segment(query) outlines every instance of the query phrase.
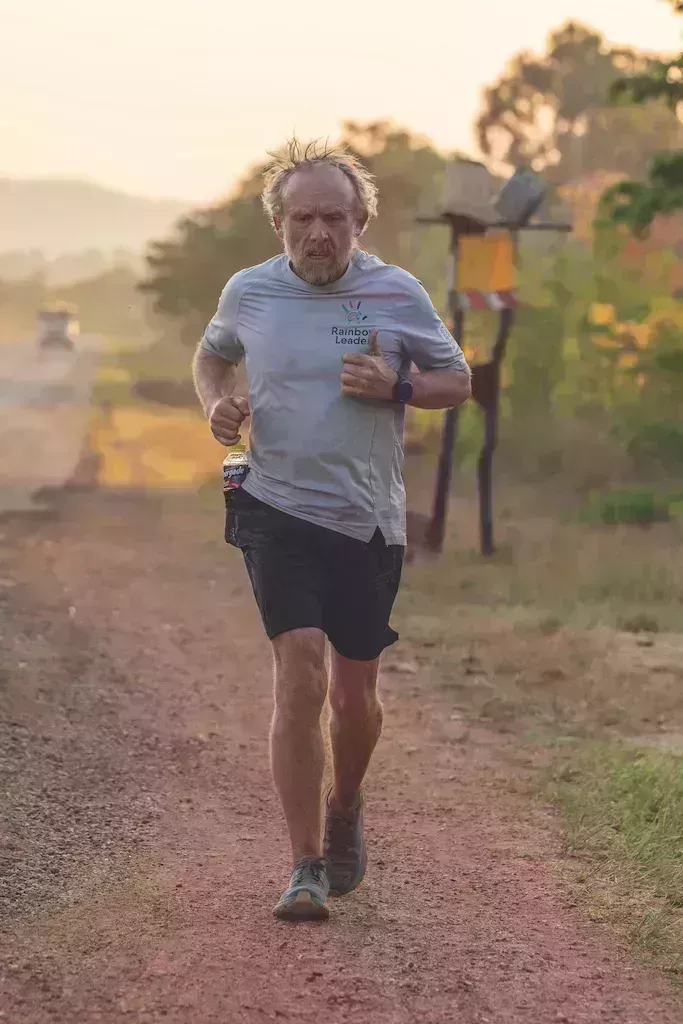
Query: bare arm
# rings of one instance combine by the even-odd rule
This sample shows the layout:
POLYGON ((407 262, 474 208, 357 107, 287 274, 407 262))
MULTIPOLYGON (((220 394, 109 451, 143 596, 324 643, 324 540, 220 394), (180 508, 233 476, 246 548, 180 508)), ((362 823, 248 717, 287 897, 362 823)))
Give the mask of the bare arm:
POLYGON ((463 370, 435 370, 415 373, 410 375, 413 386, 413 396, 409 405, 422 409, 438 410, 457 407, 464 403, 471 395, 471 381, 470 374, 463 370))
POLYGON ((192 367, 195 388, 214 435, 221 444, 229 447, 240 441, 239 429, 242 422, 249 414, 249 404, 246 398, 234 396, 237 369, 235 365, 204 349, 200 344, 195 354, 192 367))
MULTIPOLYGON (((385 360, 377 339, 378 330, 372 330, 369 342, 369 354, 361 353, 345 354, 343 358, 342 383, 342 395, 370 398, 376 400, 391 401, 398 376, 385 360)), ((413 386, 413 396, 409 404, 417 408, 436 410, 456 407, 465 402, 471 395, 471 383, 469 369, 441 369, 414 373, 410 375, 413 386)))
POLYGON ((203 348, 200 343, 194 357, 192 366, 193 378, 196 391, 205 413, 209 418, 211 410, 221 399, 232 395, 234 391, 236 382, 236 366, 203 348))

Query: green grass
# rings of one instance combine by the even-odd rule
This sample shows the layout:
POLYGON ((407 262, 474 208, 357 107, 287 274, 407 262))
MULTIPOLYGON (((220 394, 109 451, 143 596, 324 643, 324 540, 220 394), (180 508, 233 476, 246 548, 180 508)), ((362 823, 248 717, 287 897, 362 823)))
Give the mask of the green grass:
POLYGON ((510 505, 499 499, 496 523, 497 552, 485 559, 477 551, 476 506, 472 500, 457 499, 451 512, 446 550, 436 564, 421 565, 410 572, 410 580, 424 599, 445 610, 464 604, 470 611, 476 609, 529 618, 551 619, 574 629, 589 629, 601 626, 630 630, 633 623, 642 631, 646 621, 652 624, 652 632, 683 631, 683 521, 658 522, 646 528, 560 521, 551 515, 510 505))
POLYGON ((604 494, 594 494, 583 514, 585 521, 615 526, 620 525, 647 525, 652 523, 668 521, 671 517, 668 495, 658 495, 650 490, 640 489, 638 490, 614 490, 604 494))
POLYGON ((608 922, 629 937, 648 958, 683 981, 683 759, 672 754, 635 751, 616 745, 588 745, 555 762, 551 794, 564 811, 570 857, 588 855, 573 880, 582 889, 592 917, 608 922))
POLYGON ((112 406, 150 408, 165 407, 198 410, 198 403, 192 382, 191 364, 193 353, 192 349, 176 340, 166 339, 147 346, 111 343, 105 351, 99 365, 92 396, 93 404, 97 406, 107 403, 112 406))
POLYGON ((148 347, 129 349, 121 352, 118 357, 118 364, 128 372, 132 380, 141 379, 162 379, 176 381, 191 380, 191 365, 194 352, 193 348, 183 345, 176 341, 159 341, 148 347))
POLYGON ((106 402, 114 406, 121 407, 144 404, 137 398, 131 393, 131 382, 102 380, 96 379, 92 390, 92 402, 93 406, 99 406, 106 402))

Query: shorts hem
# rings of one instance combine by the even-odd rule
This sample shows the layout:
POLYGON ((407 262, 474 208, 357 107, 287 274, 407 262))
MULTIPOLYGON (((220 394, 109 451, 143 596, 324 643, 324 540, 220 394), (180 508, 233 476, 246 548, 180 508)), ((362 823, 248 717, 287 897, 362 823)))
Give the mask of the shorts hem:
POLYGON ((344 658, 351 661, 366 662, 373 661, 380 657, 384 650, 393 645, 399 640, 399 635, 395 633, 390 639, 372 648, 370 654, 365 650, 359 652, 357 648, 352 649, 344 644, 334 642, 327 631, 318 623, 302 622, 294 625, 280 626, 274 629, 267 627, 266 632, 268 638, 271 642, 279 636, 298 630, 316 630, 322 633, 333 649, 344 658))
POLYGON ((308 623, 304 622, 292 625, 280 626, 274 629, 266 628, 267 637, 271 641, 279 636, 292 631, 308 629, 314 629, 322 633, 327 636, 322 626, 318 623, 308 623))
POLYGON ((373 661, 380 657, 385 650, 399 641, 399 635, 395 634, 393 638, 389 639, 377 647, 372 649, 376 652, 372 653, 368 656, 366 650, 359 654, 356 649, 353 653, 349 650, 340 649, 345 645, 340 645, 336 644, 328 637, 329 642, 336 652, 348 660, 353 661, 366 662, 373 661))

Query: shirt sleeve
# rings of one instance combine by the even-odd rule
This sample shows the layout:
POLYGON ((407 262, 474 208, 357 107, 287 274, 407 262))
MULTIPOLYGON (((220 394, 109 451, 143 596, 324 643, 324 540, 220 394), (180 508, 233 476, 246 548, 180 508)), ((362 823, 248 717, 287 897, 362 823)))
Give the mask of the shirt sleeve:
POLYGON ((404 350, 407 355, 420 371, 441 370, 458 370, 468 374, 470 370, 462 350, 438 315, 425 289, 418 281, 413 279, 401 311, 399 322, 404 350))
POLYGON ((238 334, 238 313, 239 303, 243 290, 240 286, 240 273, 232 277, 223 290, 219 300, 217 311, 205 330, 200 346, 205 350, 219 356, 228 362, 236 365, 240 363, 244 355, 244 350, 238 334))

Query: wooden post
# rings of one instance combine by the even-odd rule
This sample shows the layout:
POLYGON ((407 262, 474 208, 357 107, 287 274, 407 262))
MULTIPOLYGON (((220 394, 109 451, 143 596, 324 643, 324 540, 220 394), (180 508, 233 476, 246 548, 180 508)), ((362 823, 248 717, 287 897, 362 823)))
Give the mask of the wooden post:
POLYGON ((497 440, 497 426, 498 414, 496 393, 496 407, 485 410, 485 440, 479 457, 477 470, 478 476, 480 527, 480 550, 482 555, 491 555, 495 552, 493 537, 492 508, 492 473, 493 455, 497 440))
MULTIPOLYGON (((432 516, 425 532, 426 547, 432 552, 440 553, 443 548, 448 507, 459 418, 459 408, 447 409, 444 416, 442 438, 437 474, 432 516)), ((463 334, 464 314, 455 306, 453 310, 454 338, 460 345, 463 334)))
MULTIPOLYGON (((481 296, 491 292, 506 295, 510 304, 501 310, 498 330, 491 359, 484 363, 471 365, 473 397, 485 414, 485 438, 477 466, 480 526, 480 547, 483 555, 494 553, 492 477, 493 458, 498 438, 500 370, 513 320, 514 269, 517 253, 517 238, 519 230, 572 231, 571 224, 563 222, 537 221, 530 224, 530 218, 539 207, 544 191, 543 183, 528 171, 517 171, 503 188, 495 195, 494 180, 483 164, 457 158, 447 166, 446 185, 439 215, 416 217, 418 223, 448 225, 451 233, 451 252, 454 263, 449 277, 452 289, 481 296), (456 265, 462 256, 462 237, 474 235, 487 235, 494 229, 501 229, 513 237, 512 262, 499 264, 495 271, 486 257, 485 246, 472 253, 466 267, 456 265)), ((445 417, 432 516, 423 537, 426 546, 437 552, 442 550, 459 411, 449 410, 445 417)), ((462 312, 454 312, 456 338, 461 344, 463 321, 462 312)), ((454 311, 459 307, 457 293, 453 297, 454 311)))
POLYGON ((485 438, 478 462, 478 476, 480 527, 480 549, 482 554, 489 555, 494 554, 492 478, 493 457, 497 443, 498 431, 500 381, 500 368, 513 321, 513 308, 506 308, 501 311, 498 331, 492 354, 492 359, 487 368, 490 374, 490 397, 484 406, 485 418, 485 438))
POLYGON ((438 553, 442 552, 445 533, 445 528, 455 446, 457 438, 458 416, 459 409, 447 409, 444 418, 441 449, 440 453, 432 517, 425 533, 426 546, 431 551, 438 553))

